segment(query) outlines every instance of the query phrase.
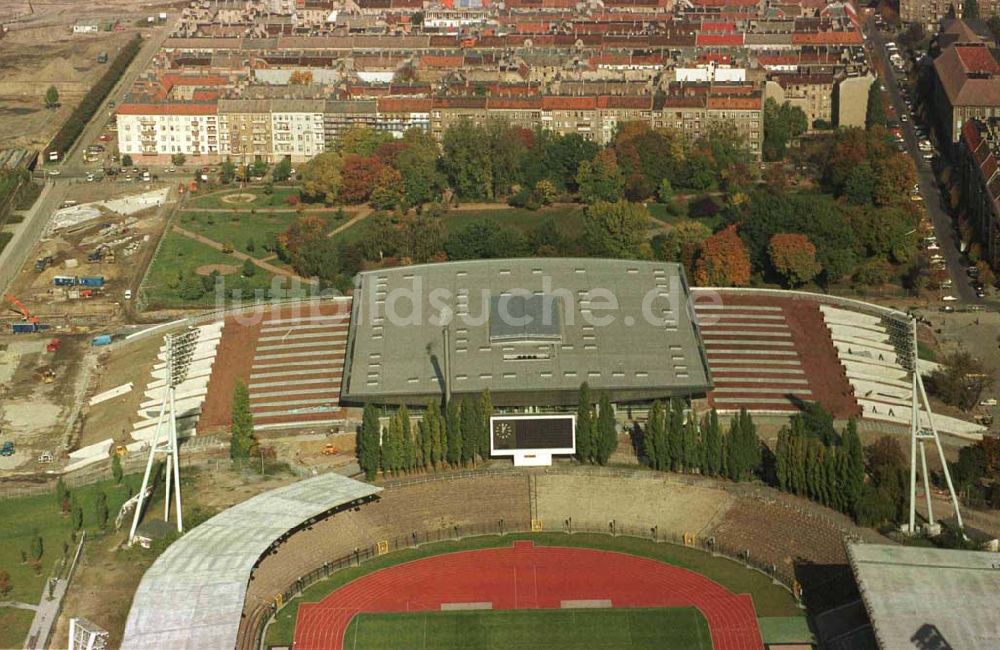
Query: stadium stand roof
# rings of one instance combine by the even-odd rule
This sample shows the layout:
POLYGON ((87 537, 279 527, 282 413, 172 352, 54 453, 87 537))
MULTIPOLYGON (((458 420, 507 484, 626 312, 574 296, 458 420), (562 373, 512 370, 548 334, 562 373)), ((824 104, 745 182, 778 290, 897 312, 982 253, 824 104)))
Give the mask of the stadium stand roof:
POLYGON ((997 598, 1000 593, 1000 571, 996 553, 868 544, 850 544, 848 551, 853 571, 880 647, 887 650, 907 648, 961 648, 965 650, 1000 648, 1000 620, 996 613, 997 598))
POLYGON ((712 383, 684 275, 678 264, 601 259, 539 259, 527 258, 449 262, 360 272, 356 279, 342 401, 419 404, 441 396, 445 369, 443 321, 449 320, 452 393, 468 394, 490 389, 497 405, 550 405, 575 403, 581 382, 620 401, 704 394, 712 383))
POLYGON ((353 503, 376 494, 380 488, 334 474, 325 474, 264 493, 228 509, 194 528, 172 544, 146 572, 136 592, 128 617, 121 648, 128 649, 168 648, 174 649, 231 648, 235 646, 248 582, 253 567, 273 543, 290 531, 335 508, 353 503))

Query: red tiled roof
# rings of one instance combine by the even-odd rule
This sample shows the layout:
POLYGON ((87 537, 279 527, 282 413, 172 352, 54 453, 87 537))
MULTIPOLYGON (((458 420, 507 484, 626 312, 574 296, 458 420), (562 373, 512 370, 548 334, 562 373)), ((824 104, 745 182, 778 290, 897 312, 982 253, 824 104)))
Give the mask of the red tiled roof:
POLYGON ((217 115, 217 103, 206 103, 202 104, 186 102, 184 103, 146 104, 136 103, 128 103, 119 105, 116 110, 117 114, 125 115, 217 115))
POLYGON ((429 68, 452 68, 457 69, 462 67, 465 59, 463 55, 433 55, 428 54, 420 56, 420 62, 421 66, 429 68))
POLYGON ((1000 72, 1000 67, 987 47, 979 46, 971 46, 957 45, 953 47, 967 73, 978 73, 995 74, 1000 72))
POLYGON ((734 97, 730 96, 722 97, 715 97, 709 96, 707 99, 707 108, 712 109, 747 110, 759 110, 762 105, 762 101, 760 97, 734 97))
POLYGON ((849 31, 830 31, 808 32, 796 32, 792 34, 792 44, 829 45, 839 45, 862 44, 864 39, 859 32, 855 30, 849 31))
POLYGON ((976 122, 972 120, 967 120, 962 128, 962 137, 966 146, 970 151, 975 152, 978 148, 982 140, 980 129, 976 122))
POLYGON ((603 95, 597 97, 597 107, 604 109, 627 109, 650 110, 652 106, 652 98, 649 96, 623 96, 603 95))
POLYGON ((430 112, 433 104, 432 100, 428 98, 407 98, 381 97, 376 100, 377 113, 423 113, 430 112))
POLYGON ((739 46, 743 44, 744 38, 742 33, 724 34, 711 34, 699 33, 696 38, 696 44, 699 46, 739 46))
POLYGON ((596 106, 596 97, 573 97, 551 96, 544 96, 542 99, 542 106, 543 110, 593 110, 596 106))
POLYGON ((491 110, 540 110, 542 107, 542 99, 539 95, 532 97, 490 97, 487 101, 487 107, 491 110))

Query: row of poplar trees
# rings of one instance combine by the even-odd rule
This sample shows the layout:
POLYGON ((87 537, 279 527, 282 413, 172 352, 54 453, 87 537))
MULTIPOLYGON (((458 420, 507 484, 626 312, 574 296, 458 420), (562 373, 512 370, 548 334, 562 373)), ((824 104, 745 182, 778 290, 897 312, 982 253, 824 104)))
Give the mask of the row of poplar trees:
POLYGON ((357 461, 369 480, 373 480, 379 471, 387 475, 423 469, 436 469, 446 464, 450 467, 469 466, 490 456, 489 419, 493 409, 490 392, 486 389, 478 397, 468 396, 461 399, 452 399, 446 406, 443 414, 437 402, 430 402, 414 428, 407 408, 404 404, 390 418, 386 427, 380 426, 378 409, 370 403, 365 406, 357 444, 357 461))
POLYGON ((607 393, 601 395, 596 412, 588 384, 584 382, 580 388, 577 413, 576 434, 576 455, 580 462, 606 465, 617 446, 617 428, 613 409, 607 393))
POLYGON ((865 484, 865 464, 864 451, 854 419, 850 420, 841 436, 827 435, 810 425, 810 420, 795 414, 788 425, 779 431, 775 452, 775 468, 777 487, 781 490, 802 496, 857 518, 865 484))
POLYGON ((694 412, 685 420, 684 403, 680 400, 671 400, 665 405, 658 401, 651 406, 643 438, 643 451, 653 469, 664 471, 699 473, 709 476, 719 476, 738 481, 750 480, 761 466, 761 447, 751 415, 745 409, 733 418, 726 434, 721 429, 717 413, 714 409, 702 418, 701 426, 694 412))

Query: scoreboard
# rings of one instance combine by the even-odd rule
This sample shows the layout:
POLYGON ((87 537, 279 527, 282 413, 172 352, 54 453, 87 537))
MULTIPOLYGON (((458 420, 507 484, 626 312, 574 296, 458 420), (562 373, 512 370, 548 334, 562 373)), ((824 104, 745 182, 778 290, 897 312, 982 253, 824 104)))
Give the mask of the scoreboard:
POLYGON ((490 417, 490 430, 491 456, 512 456, 516 466, 531 465, 550 465, 552 455, 569 455, 575 453, 575 432, 576 416, 572 414, 558 414, 554 415, 498 415, 490 417))

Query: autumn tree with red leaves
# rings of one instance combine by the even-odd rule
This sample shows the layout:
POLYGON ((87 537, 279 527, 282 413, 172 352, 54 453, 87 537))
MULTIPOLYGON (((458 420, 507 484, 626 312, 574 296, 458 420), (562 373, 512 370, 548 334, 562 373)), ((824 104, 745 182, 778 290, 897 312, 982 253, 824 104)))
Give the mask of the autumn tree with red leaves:
POLYGON ((300 254, 304 247, 309 243, 326 237, 328 228, 327 224, 321 217, 314 215, 299 216, 288 228, 277 236, 278 242, 293 266, 297 266, 300 254))
POLYGON ((363 156, 356 154, 350 154, 345 157, 341 173, 341 185, 338 199, 344 203, 363 203, 370 197, 372 189, 379 178, 385 166, 376 156, 363 156))
POLYGON ((822 269, 816 258, 816 248, 806 235, 793 233, 778 233, 771 237, 768 248, 769 255, 772 265, 777 273, 781 275, 788 287, 794 287, 810 282, 822 269))
POLYGON ((751 264, 747 250, 737 233, 735 225, 731 225, 708 238, 702 244, 701 251, 695 265, 695 282, 702 286, 745 286, 749 284, 751 272, 751 264))

